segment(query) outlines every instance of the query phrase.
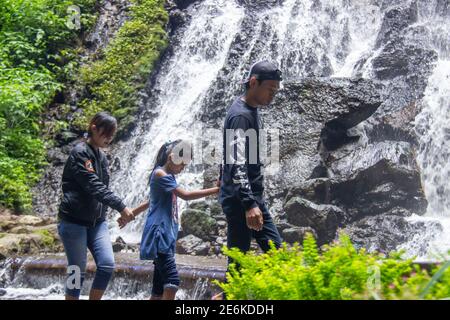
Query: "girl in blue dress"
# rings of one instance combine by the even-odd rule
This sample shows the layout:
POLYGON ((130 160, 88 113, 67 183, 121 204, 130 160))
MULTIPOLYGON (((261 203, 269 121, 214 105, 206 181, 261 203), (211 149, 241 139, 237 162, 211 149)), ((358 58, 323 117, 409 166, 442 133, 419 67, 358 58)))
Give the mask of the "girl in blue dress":
MULTIPOLYGON (((175 250, 178 231, 178 218, 177 197, 186 200, 193 200, 219 193, 219 187, 193 191, 187 191, 179 186, 174 176, 179 174, 191 160, 191 146, 187 141, 177 140, 173 142, 165 143, 158 152, 154 167, 150 176, 150 200, 143 203, 132 211, 135 216, 148 209, 148 213, 143 232, 140 248, 140 260, 153 260, 155 265, 153 279, 153 284, 151 300, 174 300, 180 281, 175 262, 175 250)), ((119 218, 118 223, 122 227, 128 223, 119 218)))

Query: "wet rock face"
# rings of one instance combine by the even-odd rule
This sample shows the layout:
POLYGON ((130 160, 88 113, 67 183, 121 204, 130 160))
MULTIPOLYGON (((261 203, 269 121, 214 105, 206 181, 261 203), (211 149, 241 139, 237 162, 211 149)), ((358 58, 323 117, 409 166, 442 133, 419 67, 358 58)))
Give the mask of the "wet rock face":
MULTIPOLYGON (((367 217, 358 221, 357 223, 350 225, 342 230, 349 235, 356 246, 365 248, 371 251, 375 250, 387 253, 396 249, 398 244, 405 243, 412 239, 414 237, 424 233, 425 229, 431 226, 427 226, 423 223, 425 222, 415 223, 407 221, 404 217, 389 213, 371 217, 367 217)), ((427 241, 416 244, 424 247, 417 251, 419 252, 426 253, 427 241)), ((436 234, 442 231, 442 226, 437 224, 433 226, 436 230, 436 234)))
POLYGON ((189 235, 177 240, 176 248, 176 252, 180 254, 202 255, 204 256, 209 254, 210 250, 210 243, 206 242, 204 242, 199 238, 193 235, 189 235))
MULTIPOLYGON (((300 160, 297 167, 311 175, 301 176, 297 185, 289 188, 284 201, 285 205, 297 197, 311 201, 316 204, 330 204, 338 207, 345 212, 344 230, 348 232, 355 243, 371 250, 393 250, 398 245, 407 241, 425 228, 404 219, 414 213, 421 215, 426 212, 427 204, 421 182, 420 171, 416 161, 415 148, 418 144, 414 126, 414 120, 422 105, 421 99, 437 58, 436 52, 429 47, 429 31, 416 23, 418 18, 417 2, 403 3, 399 1, 384 3, 385 11, 381 28, 376 41, 376 47, 379 51, 372 60, 373 76, 382 84, 377 92, 380 104, 375 113, 361 124, 355 127, 356 121, 350 126, 337 125, 334 120, 329 120, 321 133, 319 141, 319 159, 315 168, 311 171, 314 153, 300 160), (305 158, 308 165, 304 165, 305 158)), ((316 232, 319 241, 329 241, 322 238, 324 233, 316 232)), ((304 126, 305 131, 315 133, 310 126, 304 126)), ((442 13, 442 8, 434 8, 442 13)), ((325 106, 324 111, 332 109, 325 106)), ((311 212, 303 208, 303 212, 311 212)))
POLYGON ((405 142, 381 142, 365 147, 359 148, 345 155, 334 155, 336 160, 330 160, 330 170, 336 177, 330 186, 330 196, 331 202, 345 207, 353 219, 363 216, 380 214, 396 207, 401 207, 419 214, 425 214, 427 203, 422 187, 419 168, 416 162, 414 150, 410 144, 405 142))
MULTIPOLYGON (((399 43, 389 42, 384 48, 382 52, 373 62, 374 72, 377 78, 381 80, 386 80, 393 79, 400 76, 405 76, 412 73, 411 71, 416 71, 417 66, 421 64, 430 65, 437 59, 437 55, 433 50, 425 49, 413 44, 406 44, 403 46, 399 46, 399 43)), ((408 82, 413 83, 417 81, 421 78, 411 77, 408 82)), ((402 38, 400 41, 405 41, 402 38)))
POLYGON ((369 140, 371 143, 385 141, 383 140, 400 141, 404 141, 409 143, 416 147, 418 144, 417 137, 414 124, 415 118, 421 109, 421 105, 420 101, 414 101, 405 107, 399 110, 380 117, 378 121, 372 123, 370 130, 369 140))
POLYGON ((403 5, 395 6, 386 12, 384 16, 383 22, 376 41, 376 48, 380 47, 382 44, 394 39, 406 28, 413 23, 417 21, 418 17, 418 10, 416 2, 413 2, 409 5, 403 5))
MULTIPOLYGON (((332 241, 340 228, 350 228, 364 219, 381 216, 387 214, 397 217, 407 217, 413 213, 424 214, 428 205, 422 188, 419 169, 416 162, 414 144, 407 141, 389 141, 380 129, 378 140, 369 143, 364 131, 356 130, 355 126, 372 116, 382 104, 383 85, 369 81, 356 81, 339 79, 331 81, 310 80, 300 84, 287 84, 284 90, 274 103, 277 113, 265 113, 265 119, 280 126, 281 136, 280 158, 282 175, 275 178, 289 183, 284 201, 284 210, 286 214, 286 222, 296 227, 309 227, 314 230, 319 245, 332 241), (288 177, 293 161, 299 169, 298 176, 288 177)), ((399 224, 396 228, 392 227, 385 235, 382 227, 373 232, 380 238, 378 242, 383 248, 394 247, 406 239, 390 236, 391 231, 405 228, 400 223, 407 224, 406 220, 392 219, 390 225, 384 224, 384 228, 399 224)), ((384 125, 392 128, 390 134, 396 130, 404 135, 398 135, 399 139, 410 137, 409 141, 414 142, 412 135, 408 136, 404 123, 409 121, 415 111, 411 110, 401 110, 404 119, 397 119, 392 115, 383 117, 384 125)), ((281 231, 290 238, 295 232, 288 227, 281 231)), ((280 187, 280 181, 273 186, 280 187)))
POLYGON ((170 4, 170 2, 174 3, 177 7, 177 8, 181 10, 185 9, 191 5, 195 3, 201 2, 203 0, 171 0, 173 1, 168 1, 170 4))
POLYGON ((267 9, 277 5, 283 4, 284 0, 238 0, 237 3, 251 11, 267 9))
MULTIPOLYGON (((320 245, 324 244, 333 240, 337 231, 338 227, 342 226, 345 219, 345 212, 338 207, 331 205, 317 205, 310 201, 297 197, 293 197, 285 205, 285 209, 287 216, 287 221, 292 224, 299 227, 308 227, 314 230, 319 244, 320 245)), ((282 232, 290 237, 293 230, 286 229, 282 232)), ((300 237, 304 237, 303 233, 300 237)))
POLYGON ((96 25, 93 31, 87 35, 85 41, 89 54, 95 53, 107 43, 125 21, 128 13, 128 9, 131 4, 130 1, 108 0, 102 2, 99 8, 99 16, 97 20, 96 25))
POLYGON ((169 21, 168 30, 170 36, 174 35, 177 30, 187 25, 191 18, 186 9, 191 6, 201 2, 203 0, 169 0, 165 2, 165 8, 169 14, 169 21))
POLYGON ((369 80, 357 79, 307 79, 300 82, 284 83, 282 89, 270 107, 262 110, 265 130, 278 130, 280 143, 280 162, 282 176, 276 175, 266 180, 273 181, 278 181, 275 187, 285 189, 314 176, 319 177, 324 175, 321 151, 324 145, 333 149, 351 142, 355 139, 348 136, 347 130, 371 116, 381 103, 379 94, 380 90, 380 85, 369 80))
MULTIPOLYGON (((365 148, 355 152, 347 159, 343 158, 331 164, 328 170, 335 173, 334 177, 307 180, 288 191, 285 202, 285 209, 288 216, 288 222, 303 226, 310 226, 316 231, 319 243, 329 242, 335 236, 338 228, 344 227, 348 230, 359 230, 365 228, 357 227, 363 225, 369 228, 376 225, 376 230, 365 230, 373 236, 357 238, 360 244, 365 244, 367 248, 376 248, 372 237, 377 237, 376 244, 383 245, 379 248, 393 248, 399 244, 406 241, 412 234, 413 229, 406 226, 408 223, 402 218, 410 216, 414 213, 420 215, 426 212, 427 202, 421 184, 420 175, 411 146, 406 143, 390 145, 386 143, 374 145, 372 150, 365 148), (343 219, 339 220, 340 215, 326 215, 320 210, 311 210, 310 207, 317 208, 325 204, 331 204, 342 211, 343 219), (382 221, 387 214, 398 218, 390 218, 390 222, 380 225, 374 224, 364 224, 364 221, 382 221), (408 234, 403 234, 400 238, 395 236, 396 230, 412 231, 408 234), (340 161, 347 163, 347 166, 339 166, 340 161)), ((351 239, 357 233, 351 233, 351 239)))
MULTIPOLYGON (((376 79, 382 80, 385 85, 385 89, 383 93, 383 103, 376 115, 369 123, 378 125, 382 121, 380 118, 393 112, 397 112, 412 105, 420 108, 420 102, 432 71, 437 60, 437 54, 434 49, 430 47, 430 40, 432 36, 429 30, 420 24, 416 24, 418 17, 418 5, 423 6, 421 2, 414 1, 406 3, 400 3, 389 8, 385 14, 380 32, 377 37, 376 48, 381 51, 372 59, 373 75, 376 79)), ((434 9, 439 13, 439 5, 434 9)), ((369 129, 368 134, 372 135, 369 129)))

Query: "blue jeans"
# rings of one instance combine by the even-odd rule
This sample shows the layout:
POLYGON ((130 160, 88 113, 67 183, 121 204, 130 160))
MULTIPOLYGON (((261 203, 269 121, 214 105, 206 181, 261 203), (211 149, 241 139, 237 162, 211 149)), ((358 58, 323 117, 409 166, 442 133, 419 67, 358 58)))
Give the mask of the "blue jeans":
POLYGON ((87 249, 89 249, 95 261, 97 268, 91 289, 105 290, 113 273, 115 264, 114 257, 107 224, 106 221, 100 222, 94 227, 87 227, 65 221, 61 221, 58 225, 58 232, 64 246, 68 264, 68 276, 65 283, 65 289, 66 295, 78 298, 80 294, 81 288, 86 274, 87 254, 87 249))
POLYGON ((165 288, 169 288, 178 289, 180 282, 179 276, 176 268, 175 257, 171 254, 166 254, 158 253, 157 257, 154 261, 154 269, 153 280, 152 295, 157 296, 162 296, 163 292, 165 288))

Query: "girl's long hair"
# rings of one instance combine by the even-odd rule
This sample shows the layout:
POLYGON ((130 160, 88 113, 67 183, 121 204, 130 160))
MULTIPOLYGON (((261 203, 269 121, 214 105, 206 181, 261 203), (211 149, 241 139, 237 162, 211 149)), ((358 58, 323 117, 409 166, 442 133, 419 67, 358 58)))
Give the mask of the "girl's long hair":
MULTIPOLYGON (((153 168, 150 174, 150 178, 151 177, 153 172, 157 167, 161 167, 165 165, 167 163, 169 155, 170 155, 173 150, 181 144, 186 144, 190 149, 190 155, 192 159, 192 145, 188 142, 184 140, 180 139, 177 140, 173 141, 164 143, 160 148, 155 159, 153 168)), ((184 149, 182 147, 178 155, 183 158, 183 153, 184 149)))

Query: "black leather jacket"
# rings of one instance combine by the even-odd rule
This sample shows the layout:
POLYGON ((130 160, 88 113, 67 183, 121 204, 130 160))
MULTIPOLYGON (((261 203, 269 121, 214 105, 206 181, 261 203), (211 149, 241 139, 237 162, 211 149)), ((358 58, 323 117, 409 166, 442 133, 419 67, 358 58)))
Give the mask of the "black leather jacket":
POLYGON ((121 199, 108 188, 109 184, 108 162, 104 153, 99 150, 95 150, 92 146, 85 142, 81 142, 75 146, 66 162, 63 173, 62 180, 63 197, 59 209, 59 218, 66 221, 90 227, 96 225, 97 223, 105 220, 107 208, 108 206, 120 212, 126 207, 121 199))

